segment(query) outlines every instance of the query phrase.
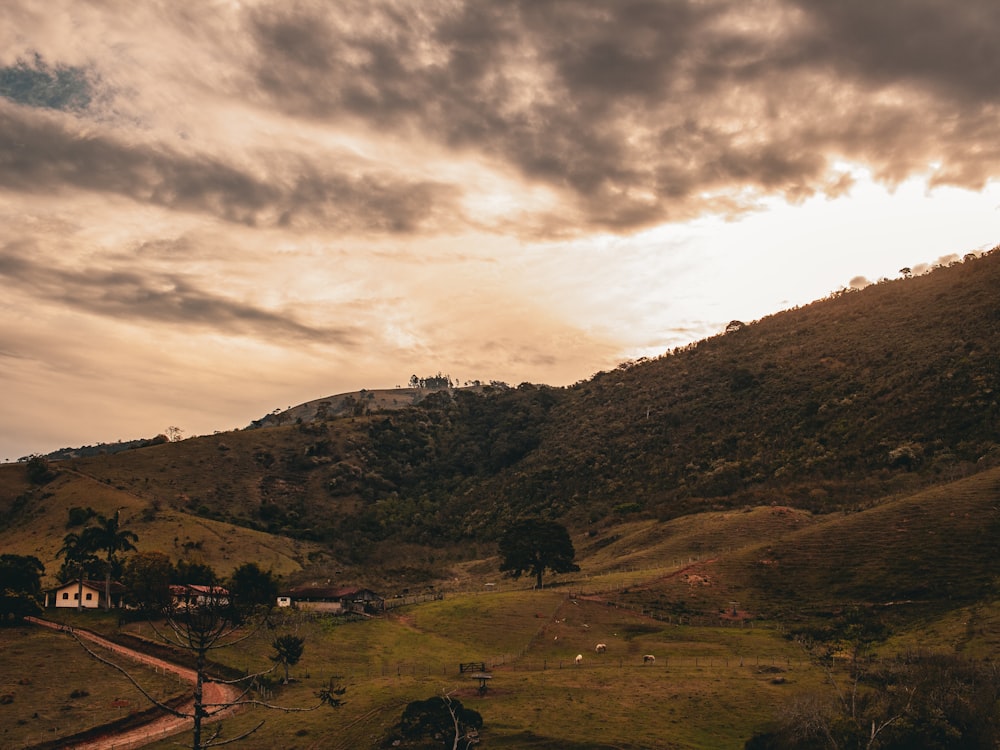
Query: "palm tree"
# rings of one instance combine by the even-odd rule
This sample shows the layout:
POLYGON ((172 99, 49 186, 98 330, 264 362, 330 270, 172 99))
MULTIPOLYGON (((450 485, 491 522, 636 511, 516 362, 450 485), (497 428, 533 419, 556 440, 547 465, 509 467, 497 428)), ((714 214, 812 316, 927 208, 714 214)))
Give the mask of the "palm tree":
POLYGON ((138 541, 138 536, 130 530, 121 528, 120 523, 120 508, 109 518, 101 514, 97 516, 97 526, 90 527, 84 530, 82 537, 85 545, 91 550, 103 552, 105 556, 105 608, 110 610, 111 604, 110 594, 112 572, 118 561, 118 553, 136 550, 134 542, 138 541))
POLYGON ((75 568, 78 583, 77 602, 77 609, 81 610, 83 606, 83 599, 82 595, 84 570, 95 561, 94 551, 90 546, 85 534, 70 532, 64 536, 62 547, 56 553, 57 557, 65 557, 67 568, 75 568))

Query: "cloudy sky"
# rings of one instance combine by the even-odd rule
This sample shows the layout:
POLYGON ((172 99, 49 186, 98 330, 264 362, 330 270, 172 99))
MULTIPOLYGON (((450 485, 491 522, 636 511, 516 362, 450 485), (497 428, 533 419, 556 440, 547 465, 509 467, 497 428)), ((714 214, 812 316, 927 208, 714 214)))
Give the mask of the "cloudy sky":
POLYGON ((343 391, 404 385, 412 374, 567 385, 631 358, 653 355, 720 331, 732 319, 750 320, 857 285, 1000 244, 1000 4, 992 0, 285 0, 3 0, 0 17, 0 460, 84 444, 152 436, 176 425, 189 436, 242 427, 270 411, 343 391))

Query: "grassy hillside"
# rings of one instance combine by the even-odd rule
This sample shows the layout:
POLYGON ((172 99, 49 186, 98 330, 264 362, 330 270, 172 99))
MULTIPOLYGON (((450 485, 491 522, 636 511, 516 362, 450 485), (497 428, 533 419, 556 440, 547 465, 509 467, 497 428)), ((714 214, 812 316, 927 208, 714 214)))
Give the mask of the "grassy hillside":
POLYGON ((224 576, 246 561, 254 561, 278 575, 289 574, 316 560, 324 559, 325 552, 314 544, 280 537, 183 512, 163 503, 158 497, 141 497, 109 480, 99 481, 69 466, 61 465, 53 479, 40 486, 28 482, 24 465, 6 465, 0 468, 0 484, 3 494, 0 510, 9 521, 0 532, 0 548, 5 553, 36 556, 45 566, 49 583, 63 563, 56 555, 66 534, 81 528, 68 526, 69 508, 89 508, 108 516, 120 510, 126 526, 139 536, 137 548, 144 551, 163 551, 172 558, 204 562, 224 576))
POLYGON ((787 525, 781 533, 758 533, 744 546, 715 544, 678 574, 675 569, 622 595, 623 602, 663 618, 682 613, 710 622, 726 615, 729 602, 738 601, 741 616, 774 620, 791 629, 828 620, 856 606, 905 632, 961 608, 1000 598, 1000 571, 996 566, 996 550, 1000 548, 1000 469, 991 469, 969 478, 930 489, 856 513, 836 513, 802 522, 790 508, 766 508, 747 514, 769 513, 787 525))
POLYGON ((497 535, 513 517, 535 512, 565 521, 580 538, 606 538, 624 524, 775 505, 795 509, 793 515, 857 511, 998 465, 1000 354, 1000 251, 918 277, 888 281, 765 318, 652 360, 630 363, 565 389, 533 385, 367 391, 320 399, 260 422, 269 426, 51 462, 57 478, 38 485, 26 481, 22 465, 0 467, 0 543, 53 558, 70 506, 91 507, 106 512, 122 506, 149 541, 170 554, 197 550, 225 570, 242 554, 271 562, 282 572, 315 565, 315 576, 327 578, 348 567, 378 581, 447 579, 454 564, 490 555, 497 535), (293 550, 286 558, 264 551, 271 535, 293 550), (239 542, 208 543, 221 534, 239 542))

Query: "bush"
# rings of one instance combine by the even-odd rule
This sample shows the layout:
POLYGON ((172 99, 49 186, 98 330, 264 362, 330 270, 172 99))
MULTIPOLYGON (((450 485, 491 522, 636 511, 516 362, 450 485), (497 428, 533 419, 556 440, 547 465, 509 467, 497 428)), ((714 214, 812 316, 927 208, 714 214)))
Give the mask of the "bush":
POLYGON ((68 510, 68 518, 66 527, 70 528, 84 525, 93 517, 97 514, 92 507, 83 508, 75 505, 68 510))

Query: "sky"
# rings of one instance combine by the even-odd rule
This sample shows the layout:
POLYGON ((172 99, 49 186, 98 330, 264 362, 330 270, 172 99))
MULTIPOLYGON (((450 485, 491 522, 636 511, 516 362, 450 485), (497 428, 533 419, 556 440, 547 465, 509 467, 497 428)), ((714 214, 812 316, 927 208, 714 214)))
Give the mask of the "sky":
POLYGON ((986 0, 295 0, 3 0, 0 20, 0 461, 67 447, 155 436, 175 426, 188 436, 242 428, 271 411, 342 392, 406 385, 412 375, 568 385, 624 362, 717 334, 734 318, 748 322, 843 289, 926 269, 1000 244, 1000 3, 986 0))

